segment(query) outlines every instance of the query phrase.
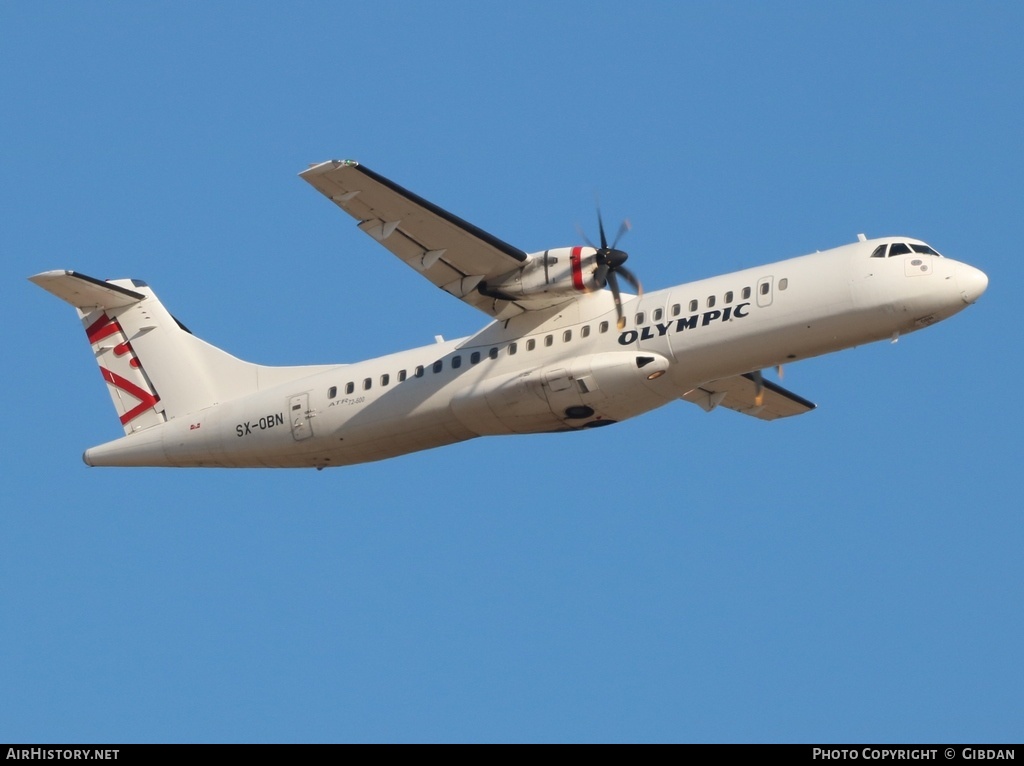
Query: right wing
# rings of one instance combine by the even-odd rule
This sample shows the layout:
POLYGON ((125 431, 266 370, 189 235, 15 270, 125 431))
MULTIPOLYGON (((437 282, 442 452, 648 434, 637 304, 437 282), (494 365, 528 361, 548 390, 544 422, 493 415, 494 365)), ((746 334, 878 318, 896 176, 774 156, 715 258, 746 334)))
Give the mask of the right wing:
POLYGON ((763 397, 762 404, 757 404, 758 385, 753 375, 748 373, 706 383, 684 394, 682 398, 698 405, 708 412, 720 405, 738 412, 765 420, 770 420, 802 414, 814 409, 816 405, 800 396, 768 380, 763 380, 761 393, 763 397))
POLYGON ((481 282, 498 278, 520 268, 527 260, 527 254, 351 160, 341 161, 335 160, 313 165, 299 175, 359 222, 358 227, 440 288, 495 318, 505 319, 525 311, 517 302, 483 294, 477 288, 481 282))

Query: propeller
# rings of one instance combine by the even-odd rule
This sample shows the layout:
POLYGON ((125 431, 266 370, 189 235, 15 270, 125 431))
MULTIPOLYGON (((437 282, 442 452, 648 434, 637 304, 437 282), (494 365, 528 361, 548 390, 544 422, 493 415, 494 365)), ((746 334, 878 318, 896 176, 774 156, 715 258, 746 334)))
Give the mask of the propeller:
POLYGON ((623 221, 611 245, 609 247, 599 205, 597 210, 600 238, 600 247, 596 246, 580 231, 588 245, 595 248, 597 268, 594 275, 595 282, 602 288, 608 284, 611 289, 617 317, 617 327, 621 330, 625 325, 618 279, 619 274, 642 295, 642 287, 636 276, 623 265, 629 256, 626 252, 617 249, 617 245, 622 236, 632 228, 628 219, 623 221))

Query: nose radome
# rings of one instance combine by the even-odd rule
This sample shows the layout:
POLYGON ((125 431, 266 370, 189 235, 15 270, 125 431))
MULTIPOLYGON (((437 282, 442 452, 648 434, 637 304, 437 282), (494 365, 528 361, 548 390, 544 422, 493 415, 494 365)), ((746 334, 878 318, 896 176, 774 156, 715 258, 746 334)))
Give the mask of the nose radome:
POLYGON ((980 270, 966 264, 961 263, 956 266, 956 281, 964 302, 970 304, 975 302, 985 291, 988 285, 988 276, 980 270))

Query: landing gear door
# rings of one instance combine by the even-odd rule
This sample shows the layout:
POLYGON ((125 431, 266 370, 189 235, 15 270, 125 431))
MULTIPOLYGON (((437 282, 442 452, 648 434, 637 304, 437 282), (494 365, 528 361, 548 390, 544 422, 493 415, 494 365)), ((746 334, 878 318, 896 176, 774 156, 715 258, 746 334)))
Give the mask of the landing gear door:
POLYGON ((295 440, 300 441, 313 436, 312 421, 313 414, 309 408, 309 396, 307 392, 290 397, 288 415, 292 433, 295 440))
MULTIPOLYGON (((545 394, 552 411, 559 419, 568 418, 578 418, 582 416, 576 413, 582 403, 580 392, 567 370, 563 368, 550 368, 543 372, 542 377, 545 394)), ((590 414, 594 413, 590 409, 590 414)))

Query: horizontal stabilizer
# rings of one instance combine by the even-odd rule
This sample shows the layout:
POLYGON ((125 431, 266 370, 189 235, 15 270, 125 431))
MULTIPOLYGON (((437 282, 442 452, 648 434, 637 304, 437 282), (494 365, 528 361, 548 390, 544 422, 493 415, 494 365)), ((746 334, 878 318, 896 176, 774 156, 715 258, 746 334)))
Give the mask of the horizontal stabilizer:
POLYGON ((92 308, 113 309, 126 307, 143 300, 145 294, 69 270, 52 270, 29 277, 31 281, 77 308, 84 309, 92 308))
POLYGON ((719 405, 738 412, 765 420, 770 420, 802 414, 814 409, 816 405, 800 396, 768 380, 763 380, 761 393, 762 401, 760 406, 757 402, 759 385, 753 375, 745 374, 706 383, 684 394, 683 399, 701 406, 706 411, 710 411, 719 405))

